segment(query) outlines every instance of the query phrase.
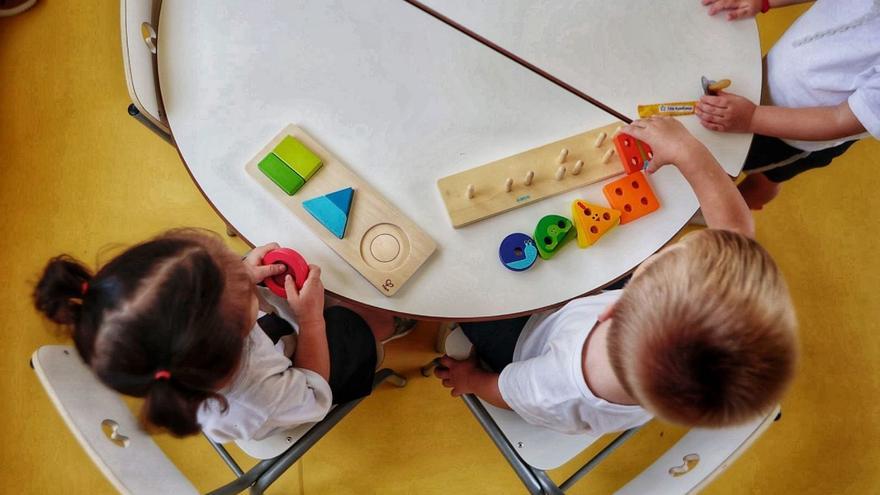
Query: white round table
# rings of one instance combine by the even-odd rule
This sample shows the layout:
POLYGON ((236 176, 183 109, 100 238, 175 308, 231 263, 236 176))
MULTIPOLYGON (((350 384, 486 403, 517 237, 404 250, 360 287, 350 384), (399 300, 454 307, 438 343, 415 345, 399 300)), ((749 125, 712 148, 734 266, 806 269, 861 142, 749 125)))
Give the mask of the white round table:
MULTIPOLYGON (((274 241, 294 248, 323 269, 323 281, 329 291, 360 303, 422 317, 482 318, 523 313, 549 307, 594 290, 622 276, 667 242, 693 214, 698 204, 691 189, 674 167, 665 167, 650 178, 662 208, 640 220, 614 229, 595 245, 583 251, 573 244, 524 272, 509 272, 498 260, 498 244, 509 232, 531 233, 540 217, 554 213, 568 216, 573 198, 604 204, 600 183, 526 206, 463 228, 453 230, 435 183, 438 178, 613 122, 614 118, 400 0, 272 1, 193 2, 188 0, 164 0, 159 31, 159 74, 166 114, 182 157, 205 197, 244 238, 256 245, 274 241), (383 296, 245 173, 245 164, 289 122, 299 125, 415 221, 439 244, 436 252, 393 298, 383 296)), ((734 80, 731 90, 755 100, 760 96, 761 75, 760 52, 755 22, 732 23, 709 17, 698 2, 496 0, 492 1, 430 0, 429 5, 621 112, 634 117, 637 104, 696 99, 701 75, 734 80)), ((749 135, 722 135, 703 130, 693 116, 681 119, 709 147, 732 176, 739 172, 750 142, 749 135)))

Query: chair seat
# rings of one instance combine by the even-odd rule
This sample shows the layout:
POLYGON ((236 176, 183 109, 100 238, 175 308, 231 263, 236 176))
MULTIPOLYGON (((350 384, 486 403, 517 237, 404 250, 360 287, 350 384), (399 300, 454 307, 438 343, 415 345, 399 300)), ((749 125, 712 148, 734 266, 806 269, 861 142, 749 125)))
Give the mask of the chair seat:
MULTIPOLYGON (((535 468, 543 470, 555 469, 572 459, 601 437, 585 434, 569 435, 528 423, 513 411, 499 408, 480 400, 489 414, 510 442, 523 461, 535 468)), ((446 339, 446 354, 455 359, 466 359, 470 354, 472 345, 460 328, 456 328, 446 339)))

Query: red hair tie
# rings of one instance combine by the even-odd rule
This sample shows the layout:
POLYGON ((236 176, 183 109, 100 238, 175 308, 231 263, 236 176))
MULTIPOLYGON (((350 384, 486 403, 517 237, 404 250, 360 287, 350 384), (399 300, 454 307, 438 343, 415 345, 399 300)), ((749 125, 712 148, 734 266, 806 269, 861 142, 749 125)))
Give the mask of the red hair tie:
POLYGON ((160 370, 155 372, 154 377, 155 380, 168 380, 172 377, 171 376, 170 372, 167 370, 160 370))
POLYGON ((88 282, 83 282, 81 286, 81 293, 83 296, 87 292, 88 288, 89 287, 88 282))

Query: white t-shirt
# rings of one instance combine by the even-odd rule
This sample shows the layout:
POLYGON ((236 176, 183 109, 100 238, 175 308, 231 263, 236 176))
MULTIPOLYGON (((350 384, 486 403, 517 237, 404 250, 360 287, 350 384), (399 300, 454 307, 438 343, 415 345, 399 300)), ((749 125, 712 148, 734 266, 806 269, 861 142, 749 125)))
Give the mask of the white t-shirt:
POLYGON ((215 400, 205 401, 199 409, 197 419, 204 433, 215 441, 223 443, 235 440, 260 440, 278 431, 302 424, 318 422, 325 417, 332 405, 332 393, 328 382, 318 374, 310 370, 292 367, 292 362, 284 354, 282 341, 275 346, 259 326, 255 325, 248 336, 239 369, 230 383, 218 392, 226 397, 229 407, 225 413, 221 412, 219 405, 215 400))
POLYGON ((620 290, 574 300, 557 311, 534 314, 527 322, 516 344, 512 363, 504 368, 499 377, 499 389, 506 403, 527 422, 568 434, 588 433, 599 435, 640 425, 650 420, 652 416, 640 406, 614 404, 595 396, 587 385, 582 372, 582 353, 583 347, 601 312, 620 297, 620 290))
POLYGON ((880 139, 880 0, 818 0, 784 34, 767 55, 767 75, 770 98, 774 105, 791 108, 835 106, 845 101, 868 132, 833 141, 807 141, 785 140, 789 145, 807 151, 814 151, 834 146, 843 142, 872 135, 880 139))

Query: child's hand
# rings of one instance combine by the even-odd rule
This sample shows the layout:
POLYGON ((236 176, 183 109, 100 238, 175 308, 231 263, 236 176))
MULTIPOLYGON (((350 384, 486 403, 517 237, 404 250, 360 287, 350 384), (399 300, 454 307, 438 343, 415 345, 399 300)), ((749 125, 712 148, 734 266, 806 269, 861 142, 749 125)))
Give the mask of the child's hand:
POLYGON ((321 272, 320 267, 313 265, 309 265, 309 273, 307 278, 303 284, 301 289, 297 290, 292 275, 285 275, 285 290, 287 294, 287 299, 290 306, 296 316, 301 328, 309 326, 313 323, 323 321, 324 297, 324 287, 320 278, 321 272))
POLYGON ((702 96, 696 107, 695 112, 704 127, 714 131, 727 132, 750 132, 752 120, 757 106, 749 100, 741 96, 721 91, 717 96, 707 95, 702 96))
POLYGON ((472 378, 476 375, 485 372, 480 368, 476 354, 472 352, 470 356, 464 360, 457 360, 445 355, 440 358, 440 367, 435 368, 434 373, 436 377, 441 379, 443 386, 452 389, 451 394, 454 398, 464 394, 471 394, 475 392, 472 382, 472 378))
POLYGON ((725 12, 728 20, 733 20, 751 18, 761 11, 761 0, 702 0, 702 4, 709 7, 709 15, 712 16, 720 12, 725 12))
POLYGON ((653 152, 653 156, 644 172, 651 174, 663 166, 670 164, 679 165, 691 161, 687 159, 693 154, 692 150, 702 146, 696 138, 677 120, 671 117, 652 117, 635 121, 631 124, 623 127, 621 131, 634 137, 648 144, 653 152))
POLYGON ((246 254, 243 261, 251 280, 254 284, 262 282, 264 279, 284 273, 286 266, 279 264, 274 264, 262 265, 261 260, 268 252, 280 248, 279 244, 273 242, 262 246, 257 247, 246 254))

